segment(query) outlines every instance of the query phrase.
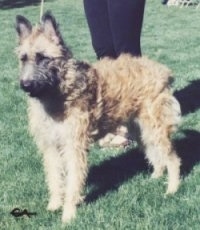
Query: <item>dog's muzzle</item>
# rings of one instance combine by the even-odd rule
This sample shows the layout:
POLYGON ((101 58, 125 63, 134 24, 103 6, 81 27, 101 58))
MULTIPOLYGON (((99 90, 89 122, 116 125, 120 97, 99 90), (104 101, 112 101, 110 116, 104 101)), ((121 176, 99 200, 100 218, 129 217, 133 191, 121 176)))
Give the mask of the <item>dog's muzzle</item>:
POLYGON ((57 87, 59 83, 59 79, 57 77, 53 77, 55 78, 52 78, 47 81, 41 80, 42 81, 34 80, 20 80, 20 85, 21 89, 25 91, 29 96, 34 97, 38 97, 38 98, 42 97, 46 95, 50 95, 51 94, 57 90, 57 87))
POLYGON ((34 82, 30 80, 21 80, 20 83, 20 87, 26 92, 31 92, 34 87, 34 82))
POLYGON ((27 93, 32 97, 36 97, 40 95, 43 90, 43 88, 39 83, 38 85, 37 81, 31 80, 21 80, 20 83, 20 87, 27 93))

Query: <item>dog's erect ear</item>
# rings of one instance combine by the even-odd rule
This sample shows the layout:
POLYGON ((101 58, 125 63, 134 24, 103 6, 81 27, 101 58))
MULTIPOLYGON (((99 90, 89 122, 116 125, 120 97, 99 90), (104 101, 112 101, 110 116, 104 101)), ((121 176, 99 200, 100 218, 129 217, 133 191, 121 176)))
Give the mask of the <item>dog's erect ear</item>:
POLYGON ((51 40, 57 44, 59 44, 62 40, 58 27, 58 25, 54 17, 51 13, 52 12, 48 11, 43 15, 41 25, 44 32, 47 37, 51 39, 51 40))
POLYGON ((17 15, 16 18, 16 30, 18 34, 20 41, 21 41, 30 35, 32 31, 32 26, 29 20, 24 17, 20 15, 17 15))
POLYGON ((72 56, 72 54, 70 50, 66 45, 59 30, 59 27, 54 17, 51 13, 52 12, 48 11, 43 15, 41 22, 41 29, 42 29, 44 34, 53 42, 57 45, 61 45, 62 46, 62 50, 63 54, 66 58, 71 58, 72 56))

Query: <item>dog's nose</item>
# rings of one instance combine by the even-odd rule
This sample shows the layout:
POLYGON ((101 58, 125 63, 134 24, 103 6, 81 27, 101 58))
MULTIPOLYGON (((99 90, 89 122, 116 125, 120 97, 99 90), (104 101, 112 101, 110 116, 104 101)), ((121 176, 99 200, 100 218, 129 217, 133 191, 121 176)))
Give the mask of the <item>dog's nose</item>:
POLYGON ((25 91, 28 92, 30 92, 32 90, 33 86, 33 81, 29 80, 21 80, 20 83, 21 88, 25 91))

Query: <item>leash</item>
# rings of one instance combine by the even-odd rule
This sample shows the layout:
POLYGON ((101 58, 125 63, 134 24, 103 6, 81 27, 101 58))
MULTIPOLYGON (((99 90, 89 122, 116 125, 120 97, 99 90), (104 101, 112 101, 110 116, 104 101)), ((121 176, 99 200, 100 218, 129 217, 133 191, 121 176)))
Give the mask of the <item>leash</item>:
POLYGON ((44 0, 41 0, 40 9, 40 22, 41 22, 43 14, 44 8, 44 0))

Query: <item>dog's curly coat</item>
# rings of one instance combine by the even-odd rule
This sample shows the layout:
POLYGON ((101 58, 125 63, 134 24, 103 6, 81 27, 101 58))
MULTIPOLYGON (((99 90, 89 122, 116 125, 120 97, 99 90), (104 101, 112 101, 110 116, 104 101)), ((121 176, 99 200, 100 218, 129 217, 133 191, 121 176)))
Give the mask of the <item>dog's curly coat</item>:
POLYGON ((43 17, 41 25, 32 28, 31 23, 22 16, 17 16, 16 28, 19 36, 19 46, 16 50, 21 61, 21 73, 20 82, 22 89, 29 94, 28 101, 28 112, 31 131, 40 150, 43 154, 45 171, 50 195, 48 210, 55 210, 63 206, 62 222, 69 222, 75 215, 77 205, 81 200, 81 194, 87 174, 87 151, 90 141, 102 137, 109 131, 113 131, 119 124, 128 122, 138 126, 140 143, 144 150, 147 158, 154 169, 152 177, 160 177, 166 168, 168 172, 168 184, 167 193, 173 193, 177 191, 179 183, 180 160, 177 155, 170 140, 170 135, 175 131, 180 119, 180 108, 179 104, 172 94, 170 88, 171 73, 168 68, 145 57, 135 58, 127 54, 122 54, 116 61, 106 58, 97 62, 93 65, 73 59, 70 51, 64 43, 54 17, 48 11, 43 17))

